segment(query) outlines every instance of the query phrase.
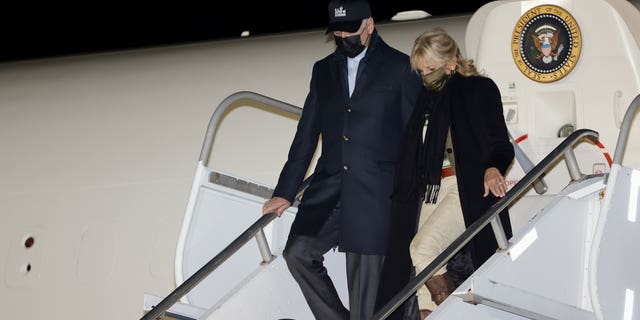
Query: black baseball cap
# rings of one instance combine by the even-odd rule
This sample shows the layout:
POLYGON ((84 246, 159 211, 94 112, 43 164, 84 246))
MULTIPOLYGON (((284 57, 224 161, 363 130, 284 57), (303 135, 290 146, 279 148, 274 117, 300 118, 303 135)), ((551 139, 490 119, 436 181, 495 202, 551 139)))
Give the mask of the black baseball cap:
POLYGON ((328 6, 329 24, 326 33, 336 31, 355 32, 359 30, 363 19, 371 18, 371 10, 368 1, 364 0, 331 0, 328 6))

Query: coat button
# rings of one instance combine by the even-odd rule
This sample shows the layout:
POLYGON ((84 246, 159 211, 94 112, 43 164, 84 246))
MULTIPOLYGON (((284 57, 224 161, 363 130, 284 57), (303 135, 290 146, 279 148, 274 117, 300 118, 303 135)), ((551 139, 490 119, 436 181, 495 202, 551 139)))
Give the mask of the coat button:
POLYGON ((353 112, 352 111, 352 110, 350 107, 345 110, 349 113, 353 112))
POLYGON ((349 137, 345 135, 343 135, 342 138, 344 141, 349 141, 349 137))
POLYGON ((451 148, 447 148, 446 151, 447 153, 451 154, 453 151, 453 149, 451 148))
POLYGON ((348 170, 348 166, 346 165, 344 165, 343 168, 345 171, 348 170))

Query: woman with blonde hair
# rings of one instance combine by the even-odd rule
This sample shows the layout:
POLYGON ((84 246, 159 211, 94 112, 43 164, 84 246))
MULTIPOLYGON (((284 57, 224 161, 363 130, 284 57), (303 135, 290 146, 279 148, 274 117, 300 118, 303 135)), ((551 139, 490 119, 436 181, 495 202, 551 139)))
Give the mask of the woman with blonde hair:
MULTIPOLYGON (((500 91, 492 80, 478 72, 472 60, 463 58, 455 41, 444 29, 436 28, 421 35, 416 39, 411 54, 411 68, 423 78, 423 89, 407 126, 398 158, 392 203, 390 254, 385 260, 384 275, 378 301, 387 301, 408 283, 413 276, 421 271, 470 225, 486 212, 494 203, 506 194, 505 172, 511 164, 514 156, 503 115, 500 91)), ((422 319, 432 311, 429 298, 438 305, 477 268, 485 262, 498 248, 492 229, 488 226, 479 232, 467 246, 448 263, 446 271, 440 270, 425 283, 428 291, 423 288, 418 291, 418 303, 422 319)), ((397 319, 415 319, 417 307, 409 301, 391 316, 397 319)), ((499 213, 507 238, 511 237, 511 227, 507 210, 499 213)))

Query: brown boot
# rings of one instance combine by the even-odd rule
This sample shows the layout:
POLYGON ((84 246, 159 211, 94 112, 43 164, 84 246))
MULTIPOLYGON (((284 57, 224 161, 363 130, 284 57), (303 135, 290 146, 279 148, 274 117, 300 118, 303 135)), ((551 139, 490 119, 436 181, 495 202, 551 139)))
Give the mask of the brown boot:
POLYGON ((428 309, 422 309, 420 310, 419 311, 420 315, 420 319, 423 320, 427 318, 431 313, 432 311, 428 309))
POLYGON ((431 294, 432 300, 436 305, 439 305, 456 289, 452 280, 448 275, 446 271, 443 275, 436 275, 427 280, 426 285, 431 294))

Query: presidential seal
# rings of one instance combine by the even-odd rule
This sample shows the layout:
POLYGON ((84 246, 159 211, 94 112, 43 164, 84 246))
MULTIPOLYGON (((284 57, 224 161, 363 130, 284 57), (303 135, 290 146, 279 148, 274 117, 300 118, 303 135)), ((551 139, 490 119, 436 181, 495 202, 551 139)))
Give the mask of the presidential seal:
POLYGON ((529 10, 520 17, 513 31, 511 43, 512 55, 518 68, 525 76, 534 81, 547 83, 559 80, 566 76, 575 66, 580 56, 582 41, 579 27, 573 16, 561 7, 553 5, 540 5, 529 10))

